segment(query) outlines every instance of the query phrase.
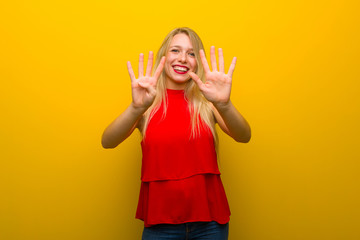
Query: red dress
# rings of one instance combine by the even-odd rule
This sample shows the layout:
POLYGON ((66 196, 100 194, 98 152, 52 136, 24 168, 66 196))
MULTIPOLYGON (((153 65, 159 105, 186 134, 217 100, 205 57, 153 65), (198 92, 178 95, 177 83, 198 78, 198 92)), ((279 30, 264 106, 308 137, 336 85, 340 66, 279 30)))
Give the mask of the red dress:
POLYGON ((191 130, 190 115, 187 102, 183 90, 173 90, 167 89, 168 105, 166 114, 164 117, 162 107, 155 113, 148 126, 145 137, 141 143, 143 155, 141 177, 141 186, 136 218, 143 220, 146 227, 161 223, 176 224, 201 221, 215 221, 221 224, 229 222, 230 210, 220 176, 213 137, 209 128, 203 124, 200 129, 200 134, 195 139, 190 137, 191 130))

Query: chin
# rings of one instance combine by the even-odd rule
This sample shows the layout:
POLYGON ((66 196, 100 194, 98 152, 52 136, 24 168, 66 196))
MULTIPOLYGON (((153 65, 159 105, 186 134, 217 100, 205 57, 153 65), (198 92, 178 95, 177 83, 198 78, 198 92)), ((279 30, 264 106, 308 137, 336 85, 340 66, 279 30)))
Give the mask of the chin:
POLYGON ((174 79, 174 82, 178 84, 182 84, 186 83, 191 79, 189 78, 185 79, 174 79))

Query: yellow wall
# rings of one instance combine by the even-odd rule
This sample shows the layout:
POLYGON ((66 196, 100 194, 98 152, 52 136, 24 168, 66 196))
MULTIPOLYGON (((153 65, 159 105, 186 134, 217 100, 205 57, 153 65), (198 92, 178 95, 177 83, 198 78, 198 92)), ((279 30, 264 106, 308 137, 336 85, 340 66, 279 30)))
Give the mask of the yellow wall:
POLYGON ((201 36, 208 52, 211 44, 223 48, 227 67, 233 55, 238 57, 233 83, 232 100, 252 126, 252 141, 246 145, 237 143, 220 133, 220 159, 222 176, 231 207, 230 240, 351 240, 360 239, 359 180, 359 122, 360 68, 359 1, 342 0, 250 1, 158 1, 69 1, 3 1, 0 5, 0 103, 1 110, 0 195, 0 239, 9 240, 56 240, 141 239, 142 221, 134 219, 140 184, 140 136, 137 132, 115 150, 101 149, 100 140, 103 129, 127 107, 131 100, 130 81, 126 68, 126 61, 130 59, 135 67, 139 52, 156 51, 165 35, 172 29, 179 26, 190 26, 201 36))

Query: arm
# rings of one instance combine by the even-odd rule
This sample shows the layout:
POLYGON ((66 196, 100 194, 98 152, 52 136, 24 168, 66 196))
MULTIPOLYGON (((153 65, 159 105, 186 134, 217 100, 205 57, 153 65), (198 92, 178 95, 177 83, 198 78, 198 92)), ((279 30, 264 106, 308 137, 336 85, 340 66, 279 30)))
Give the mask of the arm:
POLYGON ((203 50, 200 50, 200 57, 204 68, 206 81, 203 83, 199 77, 194 73, 190 72, 189 74, 199 87, 205 98, 213 104, 213 111, 217 122, 222 130, 238 142, 249 142, 251 135, 250 127, 246 120, 237 110, 230 100, 230 96, 232 81, 232 75, 235 68, 236 58, 234 57, 227 74, 224 71, 224 61, 222 49, 219 49, 219 72, 217 66, 215 52, 215 47, 212 46, 210 52, 212 71, 210 69, 203 50))
POLYGON ((102 136, 102 146, 105 148, 114 148, 131 135, 135 128, 141 128, 141 120, 143 115, 153 102, 156 95, 156 91, 155 89, 158 78, 164 67, 165 57, 162 58, 153 76, 151 76, 153 53, 150 51, 145 77, 143 73, 143 63, 144 55, 140 53, 139 62, 139 77, 137 80, 129 61, 127 64, 128 70, 131 79, 132 97, 132 102, 129 107, 106 128, 102 136))
POLYGON ((105 148, 114 148, 122 142, 131 135, 135 128, 139 128, 139 123, 141 119, 143 114, 145 111, 141 109, 137 108, 131 103, 129 107, 109 125, 105 130, 102 136, 102 146, 105 148))
POLYGON ((214 113, 216 121, 219 125, 221 129, 235 140, 235 141, 245 143, 249 142, 251 138, 251 130, 249 125, 245 118, 240 114, 230 100, 227 105, 214 107, 213 108, 214 113))

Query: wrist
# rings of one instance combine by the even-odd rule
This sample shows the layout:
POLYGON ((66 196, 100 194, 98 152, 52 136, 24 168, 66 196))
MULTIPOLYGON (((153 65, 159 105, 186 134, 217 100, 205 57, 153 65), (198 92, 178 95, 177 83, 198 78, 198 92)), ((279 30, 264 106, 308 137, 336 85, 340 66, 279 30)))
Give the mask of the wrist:
POLYGON ((213 103, 214 107, 220 112, 222 112, 226 111, 231 108, 232 103, 230 100, 226 102, 221 102, 213 103))
POLYGON ((136 115, 141 115, 146 112, 146 109, 147 111, 148 107, 137 106, 132 102, 129 107, 129 110, 135 114, 136 115))

